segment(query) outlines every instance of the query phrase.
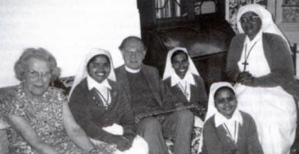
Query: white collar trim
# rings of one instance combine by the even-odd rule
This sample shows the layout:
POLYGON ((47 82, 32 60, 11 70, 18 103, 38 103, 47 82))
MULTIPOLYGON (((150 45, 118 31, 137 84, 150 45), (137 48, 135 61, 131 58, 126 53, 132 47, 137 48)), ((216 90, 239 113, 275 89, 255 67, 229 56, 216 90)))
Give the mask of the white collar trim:
POLYGON ((126 66, 125 67, 126 71, 130 73, 139 73, 141 69, 141 67, 138 69, 132 69, 126 66))
POLYGON ((185 83, 185 82, 189 84, 191 84, 195 86, 196 86, 193 75, 189 72, 191 71, 187 71, 185 76, 182 80, 175 72, 171 75, 171 85, 172 87, 181 82, 181 83, 185 83))
POLYGON ((90 90, 94 88, 95 88, 100 91, 101 91, 100 89, 104 88, 104 87, 111 90, 112 89, 107 79, 103 80, 102 83, 99 83, 92 78, 88 75, 87 78, 88 89, 90 90))
POLYGON ((215 115, 215 126, 217 127, 229 121, 235 121, 239 123, 241 126, 243 123, 243 119, 239 110, 236 107, 236 111, 235 109, 234 113, 230 119, 228 119, 218 112, 215 115))

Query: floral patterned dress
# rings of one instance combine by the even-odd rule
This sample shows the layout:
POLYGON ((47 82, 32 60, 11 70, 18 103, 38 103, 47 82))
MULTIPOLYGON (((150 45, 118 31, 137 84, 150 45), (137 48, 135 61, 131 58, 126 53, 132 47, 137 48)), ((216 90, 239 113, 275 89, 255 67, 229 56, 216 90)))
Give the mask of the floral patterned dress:
MULTIPOLYGON (((54 88, 50 87, 42 96, 39 100, 34 100, 27 96, 22 89, 21 85, 13 87, 8 94, 2 100, 5 106, 4 113, 3 111, 4 116, 11 115, 15 115, 19 116, 23 118, 30 124, 42 141, 52 147, 61 154, 80 154, 83 152, 78 148, 77 148, 73 142, 69 139, 63 126, 62 113, 63 103, 66 103, 67 98, 63 95, 61 90, 54 88)), ((11 154, 38 154, 15 130, 11 127, 6 128, 9 144, 9 149, 11 154)))
MULTIPOLYGON (((0 95, 0 119, 3 120, 5 116, 12 115, 16 115, 21 117, 25 119, 31 126, 44 143, 52 147, 60 154, 80 154, 85 153, 75 145, 70 139, 67 135, 63 125, 62 111, 63 109, 63 103, 67 103, 67 99, 60 89, 55 88, 51 87, 47 90, 39 100, 34 100, 27 96, 23 90, 21 85, 12 87, 6 88, 3 93, 3 90, 1 90, 0 95)), ((12 127, 5 125, 9 143, 9 148, 10 154, 38 154, 35 149, 30 146, 12 127)), ((110 154, 115 153, 117 149, 115 145, 110 145, 104 142, 96 141, 91 139, 91 140, 99 151, 102 151, 98 154, 110 154)))

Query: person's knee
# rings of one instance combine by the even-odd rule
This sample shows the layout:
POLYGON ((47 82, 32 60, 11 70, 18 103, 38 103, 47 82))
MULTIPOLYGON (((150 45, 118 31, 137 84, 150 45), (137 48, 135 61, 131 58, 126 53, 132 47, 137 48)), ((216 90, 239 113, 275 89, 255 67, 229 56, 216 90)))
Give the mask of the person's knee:
POLYGON ((189 110, 179 110, 181 111, 177 111, 177 114, 176 112, 178 119, 179 120, 180 120, 188 122, 193 122, 194 121, 194 117, 193 113, 189 110))
POLYGON ((148 117, 150 118, 146 118, 140 121, 138 125, 138 132, 140 132, 141 131, 145 133, 145 132, 150 133, 154 133, 161 130, 162 129, 161 125, 158 120, 152 117, 148 117))

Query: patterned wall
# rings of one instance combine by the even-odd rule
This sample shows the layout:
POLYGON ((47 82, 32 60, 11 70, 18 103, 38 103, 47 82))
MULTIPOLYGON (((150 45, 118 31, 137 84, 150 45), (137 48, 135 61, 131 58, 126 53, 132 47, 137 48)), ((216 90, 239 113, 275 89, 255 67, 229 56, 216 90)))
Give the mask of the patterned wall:
POLYGON ((282 10, 282 14, 283 22, 294 23, 299 22, 299 0, 284 0, 284 2, 282 6, 283 12, 282 10))

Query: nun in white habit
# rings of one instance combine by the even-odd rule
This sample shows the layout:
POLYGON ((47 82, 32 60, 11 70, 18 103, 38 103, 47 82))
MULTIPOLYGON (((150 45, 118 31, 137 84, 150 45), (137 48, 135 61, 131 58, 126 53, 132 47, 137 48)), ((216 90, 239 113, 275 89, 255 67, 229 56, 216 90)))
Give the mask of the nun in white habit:
POLYGON ((203 131, 203 143, 202 154, 264 154, 258 138, 256 126, 254 121, 252 117, 248 114, 243 112, 238 109, 238 102, 236 98, 234 87, 230 83, 226 82, 218 82, 212 84, 210 90, 208 108, 203 131))
POLYGON ((288 154, 295 138, 296 122, 296 109, 294 97, 289 93, 291 87, 288 83, 294 79, 294 68, 287 40, 282 34, 273 21, 270 12, 258 4, 250 4, 240 8, 237 17, 238 21, 237 26, 240 34, 235 36, 231 43, 227 59, 227 66, 226 70, 229 78, 236 83, 235 88, 239 103, 239 109, 248 113, 253 117, 256 123, 260 141, 265 154, 288 154))
MULTIPOLYGON (((163 76, 163 81, 166 85, 170 87, 171 92, 179 99, 180 99, 183 105, 193 105, 200 108, 201 107, 206 108, 207 100, 207 96, 204 83, 192 60, 188 54, 187 49, 182 47, 176 47, 168 51, 165 68, 163 76)), ((201 135, 201 131, 197 131, 202 129, 203 125, 203 120, 200 118, 203 118, 202 112, 200 110, 192 109, 191 110, 194 114, 194 124, 195 128, 193 130, 196 135, 192 140, 192 147, 196 144, 201 147, 201 141, 200 137, 201 135)), ((198 152, 200 152, 202 148, 199 148, 198 152)))
POLYGON ((90 51, 83 63, 80 67, 75 77, 69 100, 69 105, 76 121, 95 144, 103 148, 106 148, 108 152, 120 154, 124 153, 125 154, 135 153, 146 154, 148 153, 148 146, 145 140, 136 134, 135 122, 133 112, 130 107, 130 104, 124 91, 120 85, 116 83, 116 80, 111 56, 109 52, 105 50, 95 48, 90 51))
MULTIPOLYGON (((183 105, 188 105, 192 104, 197 106, 206 107, 207 101, 207 96, 204 83, 192 60, 188 54, 187 49, 182 47, 175 47, 168 52, 166 62, 165 68, 163 76, 163 82, 171 88, 171 92, 183 102, 186 103, 183 105)), ((196 112, 195 115, 199 115, 196 112)))

